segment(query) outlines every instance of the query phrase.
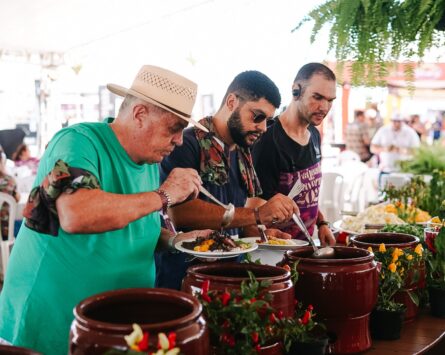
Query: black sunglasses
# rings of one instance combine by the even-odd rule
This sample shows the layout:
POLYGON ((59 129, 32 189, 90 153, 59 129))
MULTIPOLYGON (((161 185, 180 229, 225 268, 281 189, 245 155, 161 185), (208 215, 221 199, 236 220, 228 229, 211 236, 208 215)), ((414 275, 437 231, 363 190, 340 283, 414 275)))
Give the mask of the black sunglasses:
POLYGON ((265 113, 255 113, 255 112, 251 110, 254 116, 253 117, 253 122, 256 123, 260 123, 269 118, 267 116, 265 113))

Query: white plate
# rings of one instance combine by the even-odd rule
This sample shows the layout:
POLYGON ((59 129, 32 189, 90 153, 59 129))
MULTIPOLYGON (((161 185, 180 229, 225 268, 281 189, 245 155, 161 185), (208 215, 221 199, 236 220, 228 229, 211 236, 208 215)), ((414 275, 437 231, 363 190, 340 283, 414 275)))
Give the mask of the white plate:
MULTIPOLYGON (((289 245, 272 245, 270 244, 258 243, 258 248, 260 249, 275 250, 288 250, 295 249, 299 247, 309 245, 308 241, 299 240, 295 239, 286 240, 291 243, 293 244, 289 245)), ((251 237, 247 238, 241 238, 240 240, 250 243, 257 243, 255 242, 261 238, 259 237, 251 237)))
MULTIPOLYGON (((218 258, 226 258, 233 257, 256 250, 259 246, 255 243, 250 243, 252 247, 245 249, 234 251, 228 251, 218 252, 214 251, 204 252, 200 252, 188 249, 183 247, 182 244, 185 241, 179 241, 175 246, 176 249, 180 251, 197 257, 213 259, 218 258)), ((188 243, 191 240, 187 240, 188 243)))

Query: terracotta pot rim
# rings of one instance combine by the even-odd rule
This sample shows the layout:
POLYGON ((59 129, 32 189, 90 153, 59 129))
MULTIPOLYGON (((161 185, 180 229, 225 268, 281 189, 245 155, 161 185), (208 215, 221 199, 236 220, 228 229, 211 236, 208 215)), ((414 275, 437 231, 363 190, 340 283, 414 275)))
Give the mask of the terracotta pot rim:
POLYGON ((365 239, 371 237, 383 237, 383 235, 390 235, 393 237, 399 237, 410 238, 410 241, 404 241, 393 243, 385 243, 385 247, 411 247, 416 245, 420 243, 420 239, 416 236, 404 233, 393 233, 390 232, 386 233, 369 233, 359 234, 355 235, 350 238, 352 244, 359 246, 368 247, 375 247, 380 245, 380 243, 374 243, 371 241, 365 241, 359 240, 363 238, 365 239))
POLYGON ((354 264, 372 261, 374 260, 374 255, 369 252, 368 250, 342 246, 333 246, 334 250, 354 250, 355 254, 357 249, 361 251, 357 253, 363 253, 364 255, 353 258, 349 258, 341 259, 337 258, 333 259, 319 259, 308 257, 303 257, 292 255, 292 254, 297 252, 304 251, 312 250, 312 246, 306 246, 296 250, 288 250, 285 254, 290 261, 299 260, 304 261, 304 263, 309 263, 313 264, 326 265, 350 264, 354 264))
POLYGON ((284 280, 290 279, 291 275, 289 271, 279 267, 267 265, 263 265, 250 263, 226 263, 216 262, 218 263, 196 265, 189 268, 186 273, 204 279, 218 281, 222 280, 227 281, 227 280, 239 282, 249 279, 248 276, 242 277, 238 277, 213 275, 200 271, 205 269, 206 271, 219 268, 226 269, 234 268, 235 269, 250 269, 265 270, 269 269, 281 274, 282 275, 270 276, 254 276, 258 281, 265 280, 271 281, 273 283, 284 280))
POLYGON ((143 330, 149 331, 153 329, 160 329, 158 328, 168 329, 182 325, 188 324, 197 320, 202 313, 202 305, 196 298, 184 292, 171 289, 155 288, 127 288, 100 293, 89 297, 80 302, 73 310, 74 315, 80 326, 86 327, 90 329, 107 329, 107 331, 115 332, 119 333, 124 332, 130 333, 133 329, 131 324, 121 324, 98 321, 85 316, 85 312, 90 309, 94 308, 98 301, 104 300, 106 296, 110 303, 123 297, 133 297, 137 298, 144 296, 148 299, 157 299, 161 298, 165 299, 166 296, 174 296, 176 305, 181 304, 185 306, 191 307, 190 313, 183 317, 164 322, 158 323, 139 324, 143 330))

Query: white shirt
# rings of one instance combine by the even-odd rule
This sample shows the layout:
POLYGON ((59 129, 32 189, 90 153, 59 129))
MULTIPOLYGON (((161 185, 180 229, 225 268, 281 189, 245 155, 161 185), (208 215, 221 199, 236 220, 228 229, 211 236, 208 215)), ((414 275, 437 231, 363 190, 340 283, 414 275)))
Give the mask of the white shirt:
MULTIPOLYGON (((420 144, 420 139, 414 129, 402 123, 401 129, 397 131, 394 130, 392 125, 384 126, 377 131, 371 142, 372 145, 377 145, 386 148, 392 146, 399 148, 417 148, 420 144)), ((382 171, 392 171, 396 170, 396 162, 399 160, 405 160, 409 158, 409 155, 398 152, 382 152, 379 154, 380 158, 380 164, 379 166, 382 171)))

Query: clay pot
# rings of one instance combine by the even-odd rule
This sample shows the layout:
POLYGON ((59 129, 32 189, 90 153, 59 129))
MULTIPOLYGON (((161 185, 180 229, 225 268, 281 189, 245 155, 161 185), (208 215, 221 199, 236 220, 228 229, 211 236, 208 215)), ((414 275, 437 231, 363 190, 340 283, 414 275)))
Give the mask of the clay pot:
POLYGON ((4 345, 0 345, 0 354, 9 355, 42 355, 41 353, 25 348, 13 346, 4 345))
POLYGON ((188 293, 200 292, 203 280, 210 280, 210 290, 240 289, 241 282, 249 280, 248 271, 252 272, 258 281, 267 280, 272 282, 267 291, 273 296, 271 306, 277 311, 282 311, 284 316, 293 316, 295 311, 294 298, 294 288, 290 276, 290 272, 282 268, 266 265, 262 265, 247 263, 211 263, 207 264, 203 264, 191 267, 187 270, 187 274, 183 281, 182 290, 188 293))
POLYGON ((205 355, 209 354, 209 338, 206 323, 202 316, 202 305, 193 297, 181 291, 164 289, 134 288, 105 292, 88 298, 81 302, 74 310, 75 319, 71 325, 69 354, 102 354, 112 348, 119 347, 124 350, 126 346, 124 336, 133 332, 132 323, 138 323, 144 331, 148 331, 150 336, 150 344, 157 344, 157 333, 162 332, 167 333, 173 331, 177 334, 176 342, 182 354, 205 355))
POLYGON ((295 287, 296 299, 306 305, 312 304, 315 312, 318 316, 318 320, 326 324, 328 333, 332 339, 328 347, 327 353, 346 354, 365 351, 371 347, 371 340, 369 328, 369 316, 377 301, 378 279, 377 264, 369 251, 357 248, 343 247, 335 247, 335 257, 331 259, 318 259, 312 258, 313 251, 312 247, 303 247, 298 250, 287 251, 283 263, 293 264, 298 261, 297 269, 299 273, 299 277, 295 287))
MULTIPOLYGON (((370 247, 374 250, 378 250, 381 243, 384 243, 387 248, 392 247, 396 247, 400 249, 412 248, 414 249, 420 242, 418 237, 411 235, 400 233, 371 233, 369 234, 361 234, 351 237, 351 244, 357 247, 366 249, 370 247)), ((407 291, 417 292, 417 290, 425 287, 425 265, 422 261, 414 270, 410 270, 407 280, 404 287, 407 291), (413 281, 415 272, 418 273, 418 278, 416 282, 413 281)), ((394 299, 396 302, 403 303, 406 307, 405 322, 409 322, 414 320, 418 314, 419 308, 412 300, 407 292, 398 292, 394 299)))

